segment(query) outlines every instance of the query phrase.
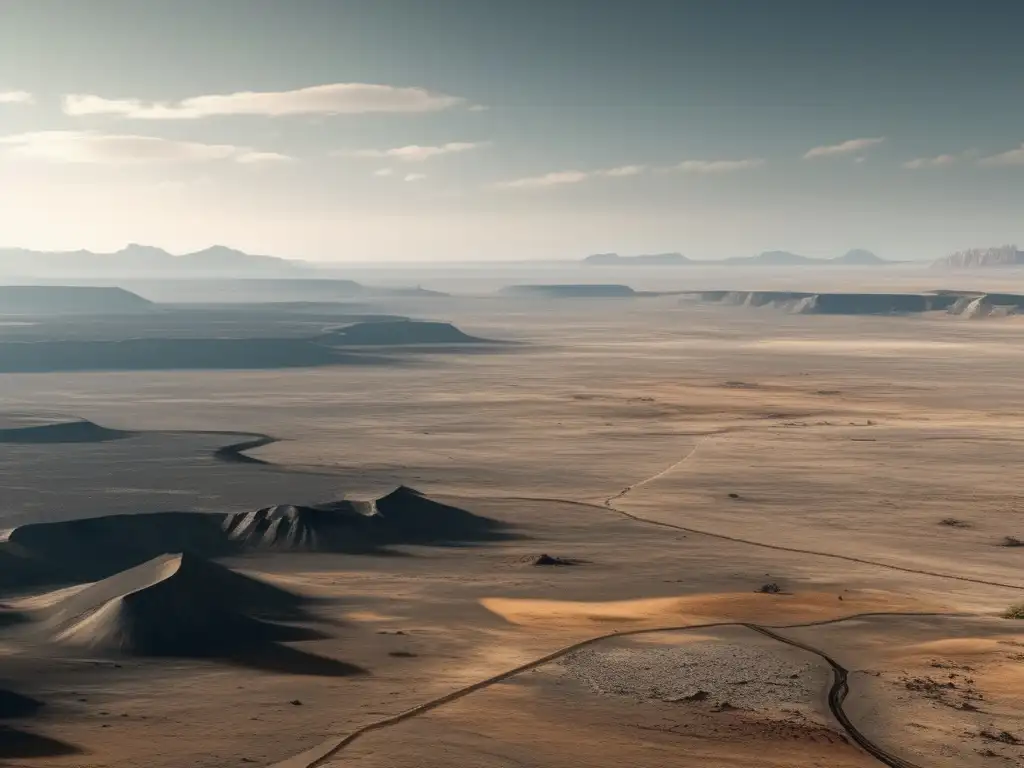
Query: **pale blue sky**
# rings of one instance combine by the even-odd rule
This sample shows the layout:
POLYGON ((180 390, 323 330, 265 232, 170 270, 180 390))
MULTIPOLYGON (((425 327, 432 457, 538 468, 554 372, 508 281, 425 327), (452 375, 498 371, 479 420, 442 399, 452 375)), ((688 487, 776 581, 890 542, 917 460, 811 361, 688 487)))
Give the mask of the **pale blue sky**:
POLYGON ((299 258, 353 260, 577 258, 593 251, 682 251, 697 258, 716 258, 780 248, 823 257, 863 246, 893 258, 927 258, 968 246, 1024 241, 1024 102, 1020 94, 1024 49, 1017 38, 1024 12, 1015 1, 747 0, 558 0, 503 2, 495 0, 0 0, 0 246, 113 249, 133 240, 183 251, 215 243, 299 258))

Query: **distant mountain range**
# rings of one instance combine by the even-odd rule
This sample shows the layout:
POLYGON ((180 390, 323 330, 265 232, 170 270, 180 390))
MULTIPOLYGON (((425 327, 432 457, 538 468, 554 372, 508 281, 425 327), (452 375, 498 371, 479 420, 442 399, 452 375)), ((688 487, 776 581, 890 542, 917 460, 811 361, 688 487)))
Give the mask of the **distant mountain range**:
POLYGON ((196 252, 182 255, 173 255, 160 248, 135 244, 131 244, 114 253, 95 253, 85 250, 69 252, 42 252, 16 248, 0 248, 0 274, 21 277, 206 277, 258 277, 262 278, 299 277, 313 270, 305 263, 269 256, 255 255, 218 245, 196 252))
POLYGON ((746 257, 734 257, 719 261, 701 261, 691 259, 679 253, 673 253, 627 256, 612 253, 598 254, 586 257, 583 261, 587 265, 606 266, 667 266, 712 265, 786 266, 819 265, 874 266, 895 263, 883 259, 865 249, 854 249, 839 257, 824 259, 808 257, 785 251, 767 251, 757 255, 746 257))
POLYGON ((1015 245, 1007 245, 999 247, 971 249, 957 252, 938 260, 933 264, 933 268, 946 269, 965 269, 1007 267, 1024 267, 1024 251, 1019 251, 1015 245))

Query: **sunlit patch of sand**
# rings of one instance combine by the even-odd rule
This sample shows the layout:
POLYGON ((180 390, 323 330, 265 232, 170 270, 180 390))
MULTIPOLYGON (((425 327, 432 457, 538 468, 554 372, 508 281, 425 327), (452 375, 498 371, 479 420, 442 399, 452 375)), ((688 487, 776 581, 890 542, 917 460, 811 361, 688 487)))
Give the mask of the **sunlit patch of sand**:
POLYGON ((816 592, 775 595, 752 593, 725 593, 603 602, 592 602, 501 598, 483 598, 481 605, 513 624, 557 627, 608 626, 610 632, 617 623, 627 629, 661 626, 685 626, 724 622, 750 622, 772 624, 823 621, 861 613, 884 612, 920 612, 940 610, 937 606, 904 596, 880 591, 852 591, 841 594, 816 592))

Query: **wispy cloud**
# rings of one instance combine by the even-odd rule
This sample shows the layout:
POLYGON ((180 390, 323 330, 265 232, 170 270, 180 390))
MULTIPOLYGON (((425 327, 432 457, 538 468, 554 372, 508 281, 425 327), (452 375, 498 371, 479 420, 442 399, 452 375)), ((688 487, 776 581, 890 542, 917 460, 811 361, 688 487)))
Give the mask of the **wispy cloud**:
POLYGON ((22 104, 24 105, 33 104, 35 100, 32 94, 26 91, 17 90, 19 91, 0 91, 0 104, 22 104))
POLYGON ((269 152, 260 152, 248 147, 170 140, 151 136, 115 135, 86 131, 44 131, 0 137, 0 148, 6 147, 8 153, 18 157, 61 163, 88 164, 122 164, 196 163, 215 161, 228 161, 246 164, 287 161, 287 156, 269 152))
POLYGON ((597 174, 609 177, 625 177, 639 175, 646 171, 646 167, 642 165, 627 165, 596 172, 597 174))
POLYGON ((996 167, 1019 166, 1024 165, 1024 144, 1014 149, 994 155, 982 158, 978 161, 980 165, 987 167, 996 167))
POLYGON ((271 164, 287 162, 291 162, 294 158, 288 155, 274 152, 269 152, 250 150, 243 150, 232 158, 236 162, 247 164, 271 164))
POLYGON ((414 182, 422 180, 428 177, 424 174, 420 173, 411 173, 404 176, 404 181, 409 182, 414 182))
POLYGON ((489 111, 490 107, 485 105, 479 104, 475 104, 468 107, 468 111, 473 112, 480 112, 489 111))
POLYGON ((592 177, 593 173, 572 170, 568 171, 552 172, 540 176, 528 177, 497 183, 497 187, 510 189, 525 189, 542 188, 580 183, 592 177))
POLYGON ((922 157, 913 159, 902 164, 903 168, 911 170, 917 170, 944 167, 951 165, 957 162, 957 156, 950 154, 943 154, 931 157, 922 157))
POLYGON ((860 138, 848 140, 837 144, 814 147, 804 154, 804 159, 812 159, 848 155, 866 150, 885 142, 884 136, 874 138, 860 138))
POLYGON ((677 170, 688 173, 711 174, 730 173, 756 169, 765 165, 765 160, 757 158, 735 160, 696 160, 684 161, 675 166, 677 170))
POLYGON ((275 117, 293 115, 327 115, 385 113, 418 113, 440 111, 464 104, 463 98, 430 91, 423 88, 360 83, 336 83, 278 92, 241 92, 195 96, 176 102, 150 102, 137 99, 113 99, 91 94, 68 94, 63 99, 64 113, 72 116, 111 115, 137 119, 161 120, 188 119, 235 115, 255 115, 275 117))
POLYGON ((499 182, 494 185, 499 188, 512 189, 532 189, 576 184, 597 178, 620 178, 640 175, 646 172, 647 167, 642 165, 625 165, 616 167, 591 171, 568 170, 548 173, 540 176, 522 178, 509 181, 499 182))
POLYGON ((450 142, 439 146, 432 146, 410 145, 383 150, 371 149, 333 152, 332 155, 365 158, 390 158, 407 162, 422 162, 438 156, 465 152, 486 146, 488 142, 450 142))
POLYGON ((386 177, 394 175, 394 170, 390 168, 382 168, 375 171, 373 175, 379 177, 386 177))

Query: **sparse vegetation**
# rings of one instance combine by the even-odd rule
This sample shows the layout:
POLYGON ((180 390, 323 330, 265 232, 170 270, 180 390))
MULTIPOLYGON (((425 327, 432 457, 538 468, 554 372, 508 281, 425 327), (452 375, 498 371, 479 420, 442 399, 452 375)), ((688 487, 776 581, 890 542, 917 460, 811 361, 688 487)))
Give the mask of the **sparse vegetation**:
POLYGON ((1016 604, 1011 606, 1002 614, 1003 618, 1019 620, 1024 620, 1024 603, 1020 604, 1016 604))
POLYGON ((1013 548, 1020 547, 1024 547, 1024 541, 1017 537, 1011 536, 1007 536, 1003 538, 1002 546, 1007 547, 1013 548))
POLYGON ((941 525, 957 528, 969 528, 972 526, 969 522, 950 517, 951 518, 946 518, 940 521, 941 525))
POLYGON ((758 590, 759 593, 766 594, 778 594, 782 591, 780 586, 776 583, 768 583, 761 586, 758 590))

